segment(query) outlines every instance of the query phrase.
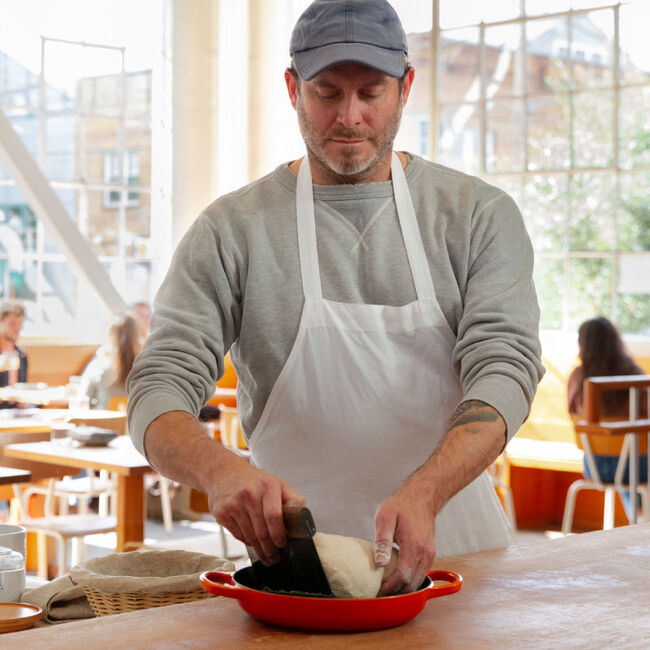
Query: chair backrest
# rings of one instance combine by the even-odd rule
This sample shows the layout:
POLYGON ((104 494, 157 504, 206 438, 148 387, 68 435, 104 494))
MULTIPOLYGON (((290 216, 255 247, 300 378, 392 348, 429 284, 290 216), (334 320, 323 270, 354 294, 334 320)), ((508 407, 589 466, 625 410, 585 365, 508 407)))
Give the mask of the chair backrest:
POLYGON ((127 408, 128 399, 127 395, 117 395, 109 397, 107 404, 107 410, 111 411, 115 411, 126 412, 127 408))
MULTIPOLYGON (((599 455, 619 455, 623 442, 623 436, 597 432, 599 423, 607 425, 622 422, 637 423, 629 426, 641 426, 645 421, 641 416, 650 412, 650 375, 631 375, 627 376, 591 377, 584 381, 583 392, 584 418, 574 419, 574 425, 577 433, 587 433, 592 453, 599 455), (603 392, 613 390, 629 390, 629 415, 627 419, 601 416, 602 398, 603 392)), ((647 453, 647 436, 641 435, 639 439, 639 450, 641 454, 647 453)), ((578 435, 578 446, 582 446, 578 435)))
POLYGON ((237 375, 231 360, 229 352, 224 356, 224 374, 216 384, 218 387, 225 388, 236 388, 238 381, 237 375))
POLYGON ((218 407, 220 413, 219 424, 221 441, 224 446, 233 449, 246 449, 247 446, 243 437, 237 408, 220 404, 218 407))
POLYGON ((89 410, 81 414, 67 418, 67 421, 76 425, 83 425, 94 426, 111 430, 116 432, 121 435, 125 433, 127 420, 126 413, 106 410, 89 410))

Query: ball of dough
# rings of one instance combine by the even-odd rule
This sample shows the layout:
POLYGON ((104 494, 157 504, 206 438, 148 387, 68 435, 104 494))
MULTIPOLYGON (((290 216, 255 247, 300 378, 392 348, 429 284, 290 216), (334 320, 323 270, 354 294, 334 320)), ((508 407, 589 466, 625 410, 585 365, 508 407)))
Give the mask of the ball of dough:
POLYGON ((395 570, 397 559, 397 552, 393 549, 391 560, 386 567, 376 567, 374 560, 373 543, 366 540, 350 537, 331 534, 316 533, 313 538, 316 549, 333 594, 339 598, 373 598, 377 596, 383 580, 391 575, 395 570))

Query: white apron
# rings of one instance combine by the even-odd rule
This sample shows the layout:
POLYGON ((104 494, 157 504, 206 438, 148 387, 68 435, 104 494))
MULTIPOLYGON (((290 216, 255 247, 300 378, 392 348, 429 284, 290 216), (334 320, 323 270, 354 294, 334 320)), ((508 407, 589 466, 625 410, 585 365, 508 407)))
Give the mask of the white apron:
MULTIPOLYGON (((302 280, 305 301, 298 333, 289 357, 274 386, 249 443, 254 464, 282 478, 305 497, 319 531, 373 540, 375 510, 432 454, 444 434, 445 426, 463 394, 452 368, 451 359, 455 338, 438 305, 413 205, 399 158, 393 153, 392 180, 400 225, 418 300, 403 306, 342 303, 323 299, 318 260, 311 175, 306 156, 301 163, 297 185, 297 223, 302 280)), ((506 546, 511 542, 506 517, 485 473, 451 499, 436 518, 435 542, 438 557, 506 546)))

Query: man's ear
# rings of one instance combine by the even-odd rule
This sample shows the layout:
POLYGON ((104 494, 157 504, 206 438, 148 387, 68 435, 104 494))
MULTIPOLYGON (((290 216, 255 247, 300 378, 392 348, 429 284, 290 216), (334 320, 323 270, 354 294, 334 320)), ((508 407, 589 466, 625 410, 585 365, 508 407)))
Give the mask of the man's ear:
POLYGON ((298 88, 298 84, 295 78, 291 72, 287 69, 284 74, 285 80, 290 100, 292 105, 294 109, 296 108, 298 88))
POLYGON ((414 72, 415 74, 414 68, 411 67, 405 78, 403 83, 402 94, 402 99, 403 105, 406 105, 407 100, 409 96, 411 87, 414 79, 414 72))

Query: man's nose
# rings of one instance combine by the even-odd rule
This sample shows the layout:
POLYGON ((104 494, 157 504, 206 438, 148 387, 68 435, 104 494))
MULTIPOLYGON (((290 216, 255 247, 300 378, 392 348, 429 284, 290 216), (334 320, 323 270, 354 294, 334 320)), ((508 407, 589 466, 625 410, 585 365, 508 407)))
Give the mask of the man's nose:
POLYGON ((352 93, 343 97, 339 111, 338 121, 346 128, 351 128, 357 125, 361 122, 361 103, 356 95, 352 93))

